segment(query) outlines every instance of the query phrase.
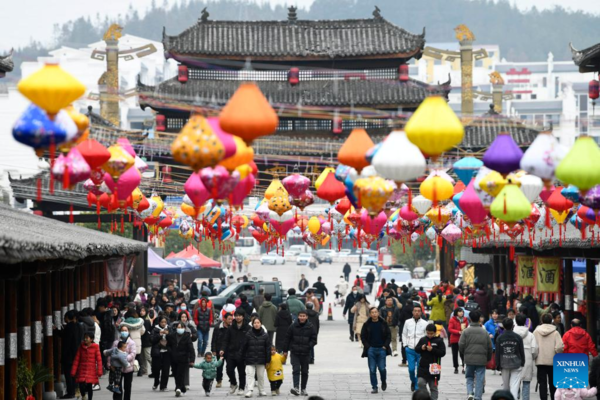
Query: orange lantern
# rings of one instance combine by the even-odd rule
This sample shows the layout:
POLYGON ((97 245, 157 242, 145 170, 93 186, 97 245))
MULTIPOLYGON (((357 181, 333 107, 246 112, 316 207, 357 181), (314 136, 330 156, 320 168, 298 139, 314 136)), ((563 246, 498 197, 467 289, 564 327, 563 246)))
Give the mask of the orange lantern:
POLYGON ((369 165, 369 163, 366 158, 366 154, 368 150, 375 146, 365 129, 354 129, 338 152, 338 159, 340 163, 355 168, 360 173, 362 169, 369 165))

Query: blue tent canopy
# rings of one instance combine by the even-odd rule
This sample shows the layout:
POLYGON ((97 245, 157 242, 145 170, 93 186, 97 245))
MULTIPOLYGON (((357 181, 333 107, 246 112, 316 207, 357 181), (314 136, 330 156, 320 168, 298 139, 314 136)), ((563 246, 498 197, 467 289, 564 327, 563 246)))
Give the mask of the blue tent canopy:
POLYGON ((181 274, 184 272, 201 268, 198 264, 182 262, 180 263, 172 263, 165 260, 159 256, 150 248, 148 248, 148 272, 158 274, 181 274))
POLYGON ((584 260, 579 260, 575 259, 577 260, 573 260, 573 273, 585 273, 586 271, 586 261, 584 260))

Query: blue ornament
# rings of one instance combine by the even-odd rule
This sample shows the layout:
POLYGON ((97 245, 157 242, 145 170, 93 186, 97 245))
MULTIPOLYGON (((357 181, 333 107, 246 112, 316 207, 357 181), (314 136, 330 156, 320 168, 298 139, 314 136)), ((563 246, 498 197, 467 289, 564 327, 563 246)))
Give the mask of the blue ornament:
POLYGON ((68 133, 68 127, 64 124, 58 123, 50 119, 45 111, 38 107, 32 104, 25 111, 16 122, 13 128, 13 137, 19 142, 35 149, 46 148, 50 147, 52 144, 57 145, 66 141, 68 133))
POLYGON ((459 210, 464 214, 463 210, 460 207, 459 203, 460 199, 462 196, 464 192, 460 192, 458 193, 452 197, 452 200, 454 204, 458 209, 459 210))
POLYGON ((573 185, 569 185, 569 186, 562 189, 561 192, 562 195, 569 200, 575 203, 579 203, 579 189, 573 185))
POLYGON ((453 164, 453 168, 456 174, 461 181, 467 186, 471 180, 476 172, 483 166, 483 162, 477 158, 471 157, 465 157, 453 164))

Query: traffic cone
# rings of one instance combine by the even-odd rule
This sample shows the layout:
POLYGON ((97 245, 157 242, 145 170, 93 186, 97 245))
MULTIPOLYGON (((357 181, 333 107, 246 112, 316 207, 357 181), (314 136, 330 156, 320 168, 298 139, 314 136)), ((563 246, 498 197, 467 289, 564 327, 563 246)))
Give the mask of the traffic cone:
POLYGON ((327 321, 333 321, 332 308, 332 306, 330 302, 329 305, 327 321))

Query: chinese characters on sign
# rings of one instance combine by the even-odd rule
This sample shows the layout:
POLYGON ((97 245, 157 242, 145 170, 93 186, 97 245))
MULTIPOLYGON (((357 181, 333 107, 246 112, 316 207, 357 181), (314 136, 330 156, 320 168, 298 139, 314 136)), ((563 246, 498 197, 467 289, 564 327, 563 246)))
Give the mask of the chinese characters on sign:
POLYGON ((560 282, 561 260, 560 258, 541 257, 535 257, 535 289, 537 293, 558 293, 560 289, 560 282))
POLYGON ((524 293, 530 293, 535 286, 534 275, 534 257, 530 256, 520 255, 516 257, 516 265, 517 269, 516 274, 516 285, 518 289, 524 293))

